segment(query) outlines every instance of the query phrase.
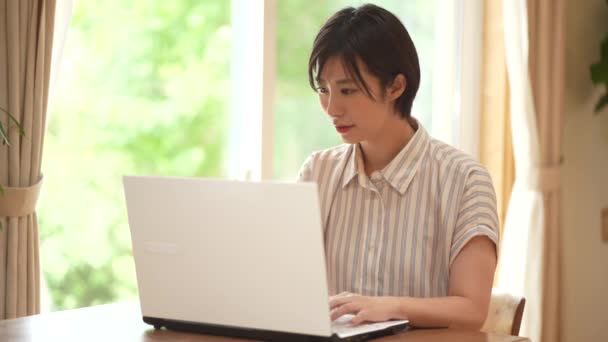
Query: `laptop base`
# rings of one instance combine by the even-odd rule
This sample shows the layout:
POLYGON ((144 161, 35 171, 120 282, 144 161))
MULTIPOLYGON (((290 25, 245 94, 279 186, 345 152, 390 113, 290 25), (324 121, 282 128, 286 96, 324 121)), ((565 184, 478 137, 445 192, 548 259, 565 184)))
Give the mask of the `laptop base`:
POLYGON ((295 342, 324 341, 362 341, 392 335, 404 331, 409 326, 405 323, 401 325, 391 327, 383 330, 366 333, 346 338, 340 338, 335 334, 328 337, 273 331, 267 330, 240 328, 212 324, 208 324, 143 316, 143 321, 148 324, 152 325, 156 329, 166 328, 172 330, 204 334, 220 336, 225 336, 267 341, 291 341, 295 342))

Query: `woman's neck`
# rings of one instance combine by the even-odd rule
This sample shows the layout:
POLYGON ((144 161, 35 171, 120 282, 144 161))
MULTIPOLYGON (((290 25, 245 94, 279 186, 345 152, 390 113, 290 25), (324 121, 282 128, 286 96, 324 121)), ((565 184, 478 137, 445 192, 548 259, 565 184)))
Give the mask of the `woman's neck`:
POLYGON ((409 142, 415 133, 413 125, 414 120, 397 119, 399 120, 388 122, 381 135, 372 140, 364 141, 360 143, 365 167, 365 171, 368 177, 375 171, 381 170, 388 165, 409 142))

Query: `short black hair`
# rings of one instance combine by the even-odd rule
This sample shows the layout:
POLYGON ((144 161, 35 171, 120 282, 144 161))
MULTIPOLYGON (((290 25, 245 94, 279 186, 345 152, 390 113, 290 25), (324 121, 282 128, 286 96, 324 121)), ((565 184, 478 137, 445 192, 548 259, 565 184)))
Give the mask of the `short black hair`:
POLYGON ((383 88, 387 87, 398 74, 403 74, 406 79, 406 88, 404 92, 396 101, 396 108, 404 119, 410 118, 412 105, 420 84, 420 67, 416 49, 407 30, 401 21, 392 13, 378 6, 370 4, 366 4, 357 8, 351 7, 344 8, 330 17, 320 30, 315 39, 309 61, 308 69, 309 81, 312 88, 316 90, 318 86, 318 78, 327 60, 332 57, 340 57, 346 70, 359 86, 363 88, 369 97, 373 97, 367 85, 363 79, 357 62, 358 58, 363 62, 370 73, 379 79, 383 88))

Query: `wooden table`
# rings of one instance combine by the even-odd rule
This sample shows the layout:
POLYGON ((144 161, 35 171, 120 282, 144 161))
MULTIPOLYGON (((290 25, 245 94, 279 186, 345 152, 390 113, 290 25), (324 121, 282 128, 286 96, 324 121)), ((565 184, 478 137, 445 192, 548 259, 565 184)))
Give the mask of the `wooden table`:
MULTIPOLYGON (((199 341, 214 342, 247 341, 240 339, 179 332, 166 330, 156 330, 142 321, 138 303, 118 303, 71 310, 62 311, 16 319, 0 321, 0 341, 105 341, 199 341)), ((392 342, 400 341, 409 342, 459 342, 463 341, 480 342, 501 342, 530 341, 526 338, 462 331, 450 329, 422 329, 406 331, 400 334, 382 338, 375 341, 392 342)))

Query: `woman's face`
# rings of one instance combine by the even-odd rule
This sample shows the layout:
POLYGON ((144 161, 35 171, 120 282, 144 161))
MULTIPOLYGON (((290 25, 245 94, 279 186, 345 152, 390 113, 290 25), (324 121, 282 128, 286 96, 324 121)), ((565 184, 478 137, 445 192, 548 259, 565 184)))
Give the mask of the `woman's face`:
POLYGON ((394 102, 389 97, 381 86, 379 79, 369 73, 363 63, 358 62, 361 75, 368 87, 374 98, 368 96, 364 89, 360 89, 354 79, 350 77, 343 66, 341 57, 331 57, 326 62, 318 78, 318 94, 321 106, 332 122, 344 142, 353 144, 365 141, 375 141, 383 134, 384 128, 401 119, 395 109, 394 102))

